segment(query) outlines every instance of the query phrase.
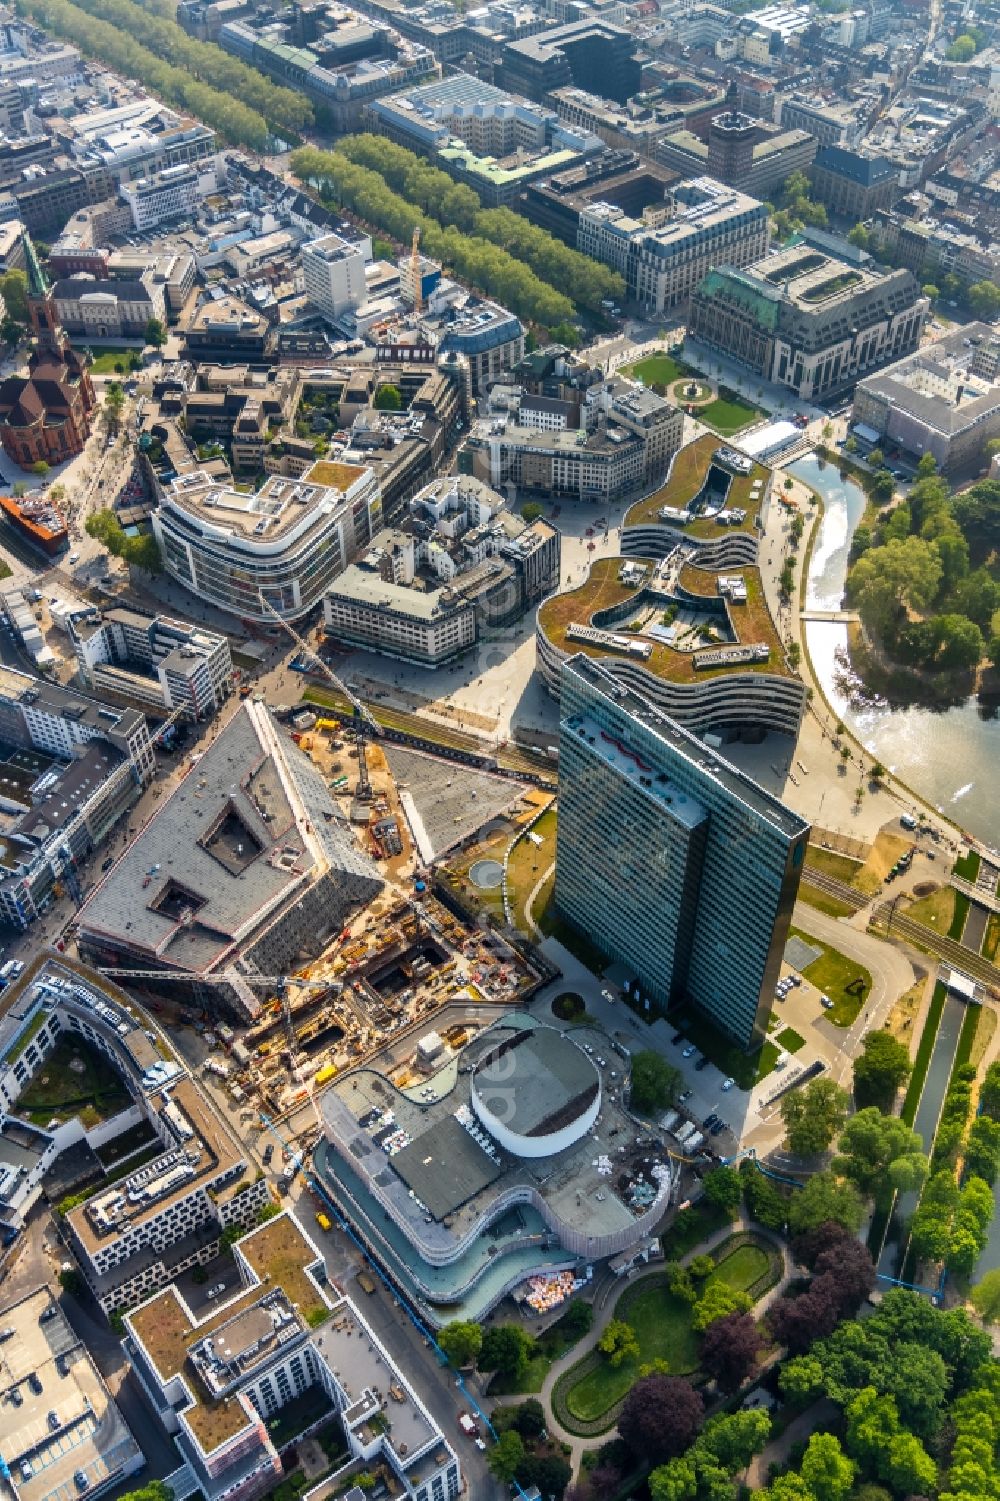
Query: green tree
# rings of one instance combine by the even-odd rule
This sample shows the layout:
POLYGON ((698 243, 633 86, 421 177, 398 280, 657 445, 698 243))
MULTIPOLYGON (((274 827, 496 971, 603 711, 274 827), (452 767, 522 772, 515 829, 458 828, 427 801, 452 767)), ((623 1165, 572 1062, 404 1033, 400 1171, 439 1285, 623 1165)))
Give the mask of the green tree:
POLYGON ((1000 286, 987 278, 969 286, 967 294, 967 302, 975 317, 984 321, 993 321, 1000 313, 1000 286))
POLYGON ((918 610, 925 609, 937 595, 942 573, 942 565, 935 547, 921 538, 911 536, 903 540, 894 540, 883 546, 872 548, 852 566, 848 575, 848 597, 857 607, 865 623, 877 631, 884 632, 892 628, 903 609, 908 606, 918 610))
POLYGON ((113 426, 118 424, 124 404, 125 396, 123 388, 118 381, 108 382, 105 392, 105 409, 113 426))
POLYGON ((782 1098, 779 1108, 785 1129, 785 1138, 790 1151, 799 1156, 812 1156, 824 1151, 834 1139, 846 1118, 848 1099, 847 1093, 831 1080, 820 1078, 812 1081, 805 1088, 791 1091, 782 1098))
POLYGON ((525 1451, 521 1436, 512 1428, 501 1435, 487 1456, 487 1465, 492 1475, 502 1483, 509 1484, 514 1479, 515 1473, 525 1457, 525 1451))
POLYGON ((398 386, 387 383, 379 387, 372 404, 376 410, 396 412, 400 411, 402 407, 402 396, 398 386))
POLYGON ((438 1344, 448 1359, 450 1365, 457 1367, 473 1364, 480 1352, 483 1341, 483 1330, 479 1324, 471 1321, 453 1321, 442 1328, 438 1336, 438 1344))
MULTIPOLYGON (((876 1106, 881 1110, 890 1111, 897 1092, 908 1080, 912 1067, 907 1049, 886 1030, 874 1030, 865 1034, 861 1052, 855 1058, 853 1069, 854 1092, 857 1107, 876 1106)), ((872 768, 872 778, 884 775, 884 769, 877 762, 872 768)))
POLYGON ((875 447, 869 451, 867 461, 873 469, 878 469, 884 466, 884 455, 882 449, 875 447))
POLYGON ((977 50, 975 39, 970 35, 963 33, 956 37, 947 50, 946 56, 949 61, 961 63, 966 63, 974 57, 977 50))
POLYGON ((814 1398, 822 1390, 824 1379, 824 1366, 815 1355, 808 1354, 786 1360, 780 1368, 778 1380, 780 1389, 786 1397, 795 1402, 804 1403, 814 1398))
POLYGON ((926 1159, 922 1156, 922 1139, 899 1117, 884 1114, 874 1105, 859 1111, 848 1120, 840 1136, 840 1155, 834 1159, 834 1169, 854 1183, 863 1195, 883 1199, 891 1195, 892 1169, 899 1159, 908 1164, 910 1175, 917 1179, 911 1186, 918 1186, 926 1172, 926 1159))
POLYGON ((477 1363, 480 1370, 489 1372, 495 1371, 506 1381, 515 1381, 522 1376, 527 1366, 534 1342, 529 1334, 515 1325, 500 1324, 491 1326, 484 1331, 477 1363))
POLYGON ((843 1501, 852 1486, 855 1473, 855 1465, 843 1452, 839 1441, 832 1433, 812 1433, 801 1462, 801 1476, 817 1501, 843 1501))
POLYGON ((0 278, 0 291, 6 310, 7 316, 19 325, 27 324, 28 318, 27 289, 27 276, 23 270, 15 268, 7 271, 0 278))
POLYGON ((974 1308, 986 1324, 1000 1324, 1000 1270, 995 1269, 985 1273, 973 1288, 971 1294, 971 1300, 974 1308))
POLYGON ((598 1348, 608 1359, 610 1365, 614 1368, 621 1366, 625 1361, 637 1359, 640 1352, 639 1342, 635 1332, 629 1324, 621 1320, 611 1319, 607 1325, 598 1342, 598 1348))
POLYGON ((31 472, 35 475, 41 478, 45 478, 50 473, 50 465, 44 460, 39 460, 31 466, 31 472))
POLYGON ((918 477, 923 478, 936 474, 937 470, 937 462, 935 457, 932 453, 928 452, 921 456, 917 466, 917 473, 918 477))
POLYGON ((723 1471, 730 1475, 737 1474, 746 1469, 755 1455, 765 1447, 771 1431, 771 1418, 759 1409, 750 1409, 716 1416, 708 1420, 694 1447, 701 1453, 711 1455, 723 1471))
POLYGON ((662 1055, 651 1050, 642 1050, 633 1055, 630 1078, 632 1107, 644 1114, 649 1114, 670 1104, 675 1100, 681 1077, 679 1070, 668 1063, 662 1055))
POLYGON ((921 290, 924 296, 932 303, 936 302, 940 295, 940 289, 934 283, 927 283, 922 286, 921 290))
POLYGON ((793 1234, 801 1234, 817 1227, 827 1221, 832 1221, 851 1231, 858 1231, 862 1216, 862 1202, 854 1184, 836 1177, 832 1172, 821 1172, 813 1175, 801 1190, 794 1194, 788 1204, 788 1222, 793 1234))
POLYGON ((540 518, 544 513, 544 506, 538 502, 532 501, 523 503, 520 509, 521 516, 524 521, 529 524, 540 518))
POLYGON ((167 330, 162 320, 152 316, 146 323, 144 333, 145 343, 157 349, 162 348, 167 340, 167 330))
POLYGON ((731 1214, 735 1213, 741 1202, 743 1188, 739 1173, 731 1168, 723 1166, 712 1169, 706 1174, 703 1183, 704 1193, 709 1202, 731 1214))
POLYGON ((748 1312, 752 1305, 752 1301, 748 1294, 740 1290, 732 1288, 720 1279, 709 1283, 694 1306, 692 1322, 695 1329, 703 1331, 716 1320, 734 1313, 748 1312))
POLYGON ((152 1480, 143 1486, 126 1493, 121 1497, 121 1501, 172 1501, 174 1492, 171 1487, 161 1480, 152 1480))

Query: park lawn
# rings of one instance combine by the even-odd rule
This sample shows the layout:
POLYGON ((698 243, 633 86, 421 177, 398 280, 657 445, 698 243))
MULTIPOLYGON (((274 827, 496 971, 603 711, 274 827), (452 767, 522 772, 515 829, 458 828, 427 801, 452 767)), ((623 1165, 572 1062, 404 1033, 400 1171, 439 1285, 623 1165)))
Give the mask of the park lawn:
POLYGON ((861 862, 844 855, 812 845, 808 845, 805 860, 806 870, 812 868, 829 877, 845 884, 851 884, 862 867, 861 862))
POLYGON ((94 358, 90 368, 91 372, 97 374, 115 374, 115 364, 121 364, 127 372, 129 355, 141 352, 133 348, 102 348, 99 352, 95 352, 94 358))
POLYGON ((647 387, 657 384, 668 385, 672 382, 692 373, 688 367, 664 351, 646 356, 633 364, 622 369, 622 374, 641 380, 647 387))
POLYGON ((943 886, 928 895, 917 899, 904 909, 907 916, 917 922, 942 934, 948 933, 955 918, 957 892, 953 887, 943 886))
POLYGON ((763 414, 761 409, 740 399, 735 393, 727 391, 697 411, 697 418, 724 436, 730 436, 740 431, 763 414))
POLYGON ((961 942, 971 905, 970 899, 965 893, 957 892, 955 896, 954 913, 948 932, 948 936, 955 941, 961 942))
POLYGON ((775 1042, 769 1039, 764 1044, 757 1056, 758 1064, 756 1077, 758 1081, 772 1072, 779 1056, 779 1050, 775 1042))
MULTIPOLYGON (((614 1314, 634 1329, 639 1343, 639 1356, 614 1369, 605 1359, 591 1369, 565 1394, 570 1413, 581 1421, 592 1422, 622 1399, 637 1379, 641 1365, 663 1360, 671 1375, 688 1375, 697 1370, 700 1340, 692 1324, 691 1305, 669 1293, 665 1277, 655 1277, 637 1285, 631 1297, 628 1291, 618 1300, 614 1314)), ((758 1245, 742 1245, 722 1260, 705 1284, 722 1281, 735 1290, 746 1290, 768 1272, 768 1256, 758 1245)))
POLYGON ((804 1038, 791 1027, 787 1027, 779 1033, 776 1040, 778 1044, 791 1054, 800 1050, 804 1045, 804 1038))
POLYGON ((797 936, 804 942, 822 950, 822 954, 802 971, 806 978, 833 1002, 833 1007, 823 1013, 836 1026, 848 1028, 856 1019, 871 989, 871 974, 865 969, 811 935, 793 927, 789 936, 797 936), (858 993, 849 992, 847 987, 860 978, 864 984, 858 993))
POLYGON ((953 866, 953 873, 970 882, 975 882, 978 876, 981 861, 979 853, 974 850, 968 850, 956 859, 953 866))
POLYGON ((516 926, 528 930, 523 918, 526 902, 539 878, 555 861, 557 811, 553 808, 543 813, 531 830, 544 841, 537 846, 526 833, 511 851, 507 872, 508 898, 516 926))
POLYGON ((853 916, 854 909, 850 904, 808 883, 808 878, 804 877, 799 887, 798 898, 820 911, 834 918, 853 916))
POLYGON ((546 1375, 551 1365, 568 1353, 583 1336, 567 1333, 565 1326, 566 1313, 537 1337, 533 1354, 519 1380, 504 1380, 497 1372, 491 1380, 489 1390, 491 1397, 499 1395, 530 1395, 540 1392, 546 1375))

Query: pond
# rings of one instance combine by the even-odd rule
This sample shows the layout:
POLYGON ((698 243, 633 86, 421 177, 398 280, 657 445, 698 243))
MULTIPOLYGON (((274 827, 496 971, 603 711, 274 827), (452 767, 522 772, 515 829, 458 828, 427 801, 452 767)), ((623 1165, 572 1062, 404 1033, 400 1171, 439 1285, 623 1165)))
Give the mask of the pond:
MULTIPOLYGON (((995 794, 995 769, 1000 751, 1000 706, 986 704, 973 694, 956 705, 939 708, 891 706, 883 700, 851 699, 842 661, 847 644, 847 628, 843 623, 810 621, 804 626, 812 666, 830 705, 868 751, 942 812, 987 844, 1000 847, 1000 801, 995 794)), ((791 473, 818 492, 824 503, 824 513, 811 557, 806 589, 806 608, 837 609, 842 603, 851 537, 865 510, 866 498, 862 487, 832 464, 813 454, 788 466, 791 473)))

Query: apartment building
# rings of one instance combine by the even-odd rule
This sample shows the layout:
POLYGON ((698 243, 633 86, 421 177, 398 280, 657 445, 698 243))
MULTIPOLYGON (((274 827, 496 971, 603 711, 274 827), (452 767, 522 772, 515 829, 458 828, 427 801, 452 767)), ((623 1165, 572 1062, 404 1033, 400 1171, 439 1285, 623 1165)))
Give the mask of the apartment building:
POLYGON ((47 680, 36 678, 10 667, 0 667, 0 742, 29 746, 64 761, 72 760, 80 750, 95 740, 108 742, 127 763, 137 786, 146 786, 155 772, 155 759, 145 716, 136 710, 114 707, 47 680))
POLYGON ((335 1493, 351 1495, 363 1475, 383 1468, 392 1478, 392 1493, 414 1501, 456 1501, 463 1488, 459 1458, 359 1310, 329 1282, 322 1256, 294 1216, 287 1211, 238 1240, 232 1248, 238 1275, 237 1291, 199 1317, 189 1308, 178 1288, 172 1286, 126 1316, 124 1348, 138 1379, 178 1448, 183 1466, 206 1501, 250 1501, 272 1489, 283 1470, 279 1454, 269 1435, 269 1422, 310 1389, 319 1389, 328 1399, 330 1416, 339 1415, 348 1449, 346 1461, 327 1479, 335 1493))

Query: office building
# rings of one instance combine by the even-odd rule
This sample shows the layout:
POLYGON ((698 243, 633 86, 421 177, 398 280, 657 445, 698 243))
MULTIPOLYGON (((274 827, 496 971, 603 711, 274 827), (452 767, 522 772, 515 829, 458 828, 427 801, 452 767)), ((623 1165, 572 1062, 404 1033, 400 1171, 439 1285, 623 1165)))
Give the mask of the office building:
POLYGON ((369 543, 381 520, 381 499, 372 469, 366 466, 320 460, 298 482, 270 474, 259 491, 248 493, 217 482, 202 470, 174 479, 162 493, 152 522, 166 571, 198 596, 239 617, 270 624, 276 615, 297 620, 319 602, 327 586, 369 543))
POLYGON ((818 400, 850 389, 863 377, 917 348, 929 305, 911 271, 880 266, 867 253, 823 231, 806 230, 800 241, 740 271, 721 266, 709 272, 692 297, 688 326, 689 337, 735 361, 757 377, 787 388, 803 399, 818 400))
POLYGON ((581 212, 595 203, 609 203, 634 219, 641 220, 645 208, 663 206, 670 186, 677 181, 677 175, 654 162, 640 158, 635 152, 610 149, 566 170, 528 184, 521 200, 520 211, 533 222, 546 229, 572 248, 578 248, 578 229, 581 212))
POLYGON ((694 733, 711 733, 724 739, 759 738, 761 731, 797 735, 805 703, 805 686, 792 668, 767 607, 756 559, 769 505, 772 477, 766 468, 707 433, 675 454, 667 480, 658 490, 636 501, 627 512, 621 536, 621 556, 595 559, 582 584, 544 599, 535 618, 538 675, 550 693, 558 699, 566 660, 581 652, 694 733))
POLYGON ((855 390, 852 419, 877 445, 904 450, 916 460, 928 453, 933 454, 940 472, 953 480, 969 478, 980 470, 987 456, 987 443, 1000 437, 1000 340, 991 324, 975 323, 949 330, 943 337, 860 382, 855 390))
POLYGON ((663 165, 687 178, 705 175, 759 199, 770 199, 791 173, 808 170, 816 154, 816 139, 801 129, 788 130, 744 114, 733 106, 711 119, 706 141, 689 129, 676 131, 663 137, 657 146, 657 158, 663 165))
POLYGON ((145 1458, 88 1351, 48 1286, 40 1285, 0 1308, 0 1323, 4 1330, 5 1423, 2 1445, 6 1488, 16 1501, 44 1501, 56 1491, 65 1496, 83 1494, 96 1499, 145 1466, 145 1458))
POLYGON ((688 1001, 746 1051, 762 1045, 787 938, 810 826, 708 746, 588 658, 577 655, 563 669, 559 747, 559 799, 555 899, 559 911, 606 954, 632 972, 646 1009, 661 1012, 688 1001))
POLYGON ((477 396, 484 393, 524 356, 525 331, 516 316, 496 303, 469 299, 463 307, 447 309, 437 324, 438 353, 461 355, 468 363, 472 395, 477 396))
POLYGON ((676 185, 669 193, 665 205, 648 208, 638 219, 609 203, 597 201, 579 211, 577 249, 607 264, 624 276, 631 296, 657 314, 684 304, 708 270, 718 264, 740 266, 749 264, 766 253, 769 243, 769 220, 766 205, 709 177, 699 177, 676 185))
POLYGON ((121 339, 145 341, 146 326, 151 319, 166 320, 164 286, 147 274, 136 280, 98 280, 86 274, 54 282, 52 293, 58 319, 66 333, 82 341, 121 339))
POLYGON ((263 704, 245 703, 201 756, 196 771, 177 784, 78 914, 80 952, 100 965, 174 971, 187 979, 189 991, 198 994, 201 975, 226 982, 202 986, 205 993, 245 1018, 256 1013, 257 1003, 235 972, 240 956, 247 958, 265 975, 280 975, 320 950, 351 916, 382 889, 381 877, 359 848, 313 764, 276 724, 263 704))
POLYGON ((889 208, 901 192, 899 166, 883 155, 848 148, 838 144, 825 145, 818 151, 809 173, 812 186, 812 196, 826 207, 831 216, 851 224, 870 219, 880 210, 889 208))
POLYGON ((338 320, 344 312, 354 310, 367 299, 365 267, 371 256, 364 251, 368 240, 349 242, 333 232, 311 240, 302 246, 301 255, 305 291, 308 302, 323 317, 332 322, 338 320))
MULTIPOLYGON (((348 1452, 326 1479, 331 1493, 351 1497, 369 1490, 365 1475, 391 1477, 390 1494, 412 1501, 456 1501, 463 1489, 460 1463, 453 1449, 360 1311, 329 1282, 322 1255, 291 1213, 285 1212, 237 1241, 232 1250, 237 1276, 235 1288, 199 1315, 189 1307, 177 1286, 168 1288, 126 1317, 125 1352, 150 1401, 177 1445, 182 1469, 207 1501, 250 1501, 272 1489, 282 1473, 281 1458, 269 1430, 282 1412, 287 1426, 297 1401, 308 1394, 325 1399, 328 1416, 339 1417, 348 1452)), ((288 1443, 304 1436, 291 1427, 288 1443)))
POLYGON ((218 189, 214 160, 197 164, 181 163, 145 177, 122 183, 119 192, 130 213, 133 229, 142 232, 179 219, 190 219, 205 198, 218 189))
POLYGON ((371 127, 431 161, 477 192, 486 208, 514 203, 529 182, 567 168, 591 154, 600 153, 604 145, 595 133, 566 125, 555 111, 521 99, 467 74, 458 73, 407 92, 372 102, 367 111, 371 127))
POLYGON ((134 701, 146 703, 157 712, 185 709, 193 721, 212 717, 232 691, 232 661, 228 639, 205 628, 163 616, 150 617, 125 607, 116 607, 95 618, 71 622, 70 629, 81 677, 94 691, 104 690, 134 701))
POLYGON ((495 74, 502 87, 535 100, 545 100, 558 89, 573 85, 623 104, 639 92, 641 70, 636 56, 637 44, 630 31, 592 15, 582 19, 574 19, 539 34, 525 36, 506 42, 495 74))

